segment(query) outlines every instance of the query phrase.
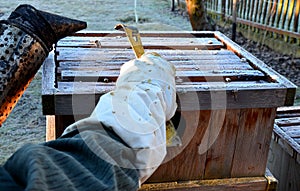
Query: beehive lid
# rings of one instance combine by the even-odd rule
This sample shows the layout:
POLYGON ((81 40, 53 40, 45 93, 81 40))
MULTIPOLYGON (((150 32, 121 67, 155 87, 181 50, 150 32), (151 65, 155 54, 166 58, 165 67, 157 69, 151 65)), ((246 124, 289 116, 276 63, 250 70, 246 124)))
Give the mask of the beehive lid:
POLYGON ((289 155, 297 160, 300 165, 300 106, 294 106, 292 107, 284 107, 278 108, 277 112, 277 116, 275 120, 274 131, 275 136, 277 137, 276 140, 281 146, 289 155))
MULTIPOLYGON (((146 52, 156 52, 176 66, 176 85, 179 105, 181 110, 197 110, 235 108, 270 108, 293 104, 296 86, 268 67, 264 63, 219 32, 141 32, 142 41, 146 52)), ((89 114, 93 109, 100 96, 114 88, 121 65, 125 62, 135 58, 127 38, 122 32, 99 32, 82 32, 60 40, 55 47, 55 52, 48 57, 44 64, 43 75, 43 112, 47 115, 89 114), (78 105, 79 110, 74 111, 74 105, 78 105), (85 100, 84 105, 79 103, 81 99, 85 100)))

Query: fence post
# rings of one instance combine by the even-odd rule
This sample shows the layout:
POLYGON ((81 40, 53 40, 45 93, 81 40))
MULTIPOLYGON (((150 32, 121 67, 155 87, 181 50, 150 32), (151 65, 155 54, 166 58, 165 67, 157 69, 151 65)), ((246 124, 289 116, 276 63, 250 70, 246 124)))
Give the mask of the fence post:
POLYGON ((221 11, 222 15, 221 13, 221 20, 224 21, 226 17, 225 18, 226 14, 226 0, 222 0, 221 11))
POLYGON ((235 41, 236 37, 236 27, 237 23, 236 25, 237 12, 237 8, 239 0, 233 0, 232 15, 232 40, 235 41))
POLYGON ((175 0, 171 0, 171 11, 174 11, 175 9, 175 0))

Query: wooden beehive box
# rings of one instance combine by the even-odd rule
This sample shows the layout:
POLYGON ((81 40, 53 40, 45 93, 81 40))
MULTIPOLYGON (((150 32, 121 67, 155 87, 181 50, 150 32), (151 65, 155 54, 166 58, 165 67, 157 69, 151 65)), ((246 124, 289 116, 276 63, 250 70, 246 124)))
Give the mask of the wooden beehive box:
MULTIPOLYGON (((271 137, 277 107, 293 104, 296 86, 269 68, 265 64, 237 45, 220 32, 142 32, 141 36, 145 50, 157 52, 163 57, 174 64, 177 70, 176 77, 176 84, 178 99, 178 112, 176 117, 178 124, 178 131, 182 144, 168 148, 168 155, 163 163, 147 182, 160 182, 184 180, 264 176, 271 137)), ((83 32, 59 41, 53 54, 45 61, 43 71, 43 111, 47 118, 47 139, 49 140, 57 138, 67 125, 90 114, 101 95, 113 89, 119 73, 120 66, 125 62, 135 57, 127 39, 122 33, 116 32, 83 32)))
POLYGON ((278 191, 295 191, 300 190, 300 106, 294 106, 292 107, 283 107, 278 109, 276 118, 274 128, 268 160, 268 167, 272 172, 278 181, 278 191))

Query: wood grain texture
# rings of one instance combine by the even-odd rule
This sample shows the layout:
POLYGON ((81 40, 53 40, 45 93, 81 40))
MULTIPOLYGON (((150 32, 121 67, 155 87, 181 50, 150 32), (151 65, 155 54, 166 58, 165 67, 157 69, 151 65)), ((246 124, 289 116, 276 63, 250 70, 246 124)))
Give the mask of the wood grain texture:
POLYGON ((273 179, 269 179, 263 176, 261 177, 255 177, 233 178, 223 179, 201 180, 194 180, 183 182, 176 182, 154 183, 149 183, 143 184, 139 191, 160 191, 164 190, 169 191, 212 191, 220 190, 225 191, 243 191, 247 190, 256 191, 275 191, 274 185, 276 189, 276 179, 272 178, 273 179))
MULTIPOLYGON (((174 64, 177 70, 176 77, 176 87, 180 117, 178 133, 182 140, 182 145, 167 148, 168 153, 163 163, 147 182, 149 183, 224 178, 251 177, 263 177, 265 170, 272 130, 277 107, 289 104, 295 88, 292 84, 272 70, 252 55, 239 47, 219 32, 202 32, 178 33, 145 33, 142 38, 146 45, 146 50, 155 51, 174 64)), ((56 55, 52 60, 49 65, 44 67, 43 92, 43 112, 47 115, 55 115, 55 120, 49 123, 50 128, 55 128, 55 139, 61 134, 66 126, 83 116, 87 116, 92 112, 101 96, 114 89, 121 65, 134 57, 133 51, 127 48, 127 41, 124 35, 93 32, 87 32, 63 39, 58 44, 56 55)), ((239 189, 253 186, 253 190, 259 190, 264 183, 258 181, 257 185, 250 181, 250 183, 240 184, 233 188, 239 189)), ((214 188, 230 188, 230 184, 225 187, 221 185, 214 185, 214 188)), ((54 135, 53 129, 49 129, 49 137, 54 135)), ((209 190, 213 187, 205 186, 209 190)))
POLYGON ((42 98, 43 112, 44 114, 48 114, 49 112, 47 111, 52 111, 49 113, 55 114, 54 110, 55 106, 54 97, 56 91, 55 87, 56 79, 56 64, 54 58, 54 53, 53 51, 49 53, 49 55, 44 62, 42 68, 43 66, 42 75, 42 98))
POLYGON ((277 112, 278 113, 275 122, 273 133, 273 137, 271 141, 270 152, 268 160, 268 167, 274 175, 279 181, 278 186, 279 191, 295 191, 300 189, 300 181, 299 183, 300 175, 300 144, 299 140, 300 134, 300 128, 299 119, 300 111, 298 106, 293 107, 289 107, 279 108, 277 112))
POLYGON ((239 125, 239 121, 240 109, 234 110, 214 110, 213 112, 212 123, 210 127, 211 131, 209 133, 209 140, 213 143, 209 149, 207 149, 207 155, 205 167, 205 172, 204 179, 223 178, 227 178, 231 177, 231 168, 233 159, 235 152, 236 138, 238 130, 240 129, 239 125))
MULTIPOLYGON (((188 49, 192 50, 197 49, 220 49, 223 45, 222 43, 214 38, 209 38, 205 37, 201 38, 178 38, 174 41, 170 41, 169 39, 162 37, 144 37, 142 41, 143 41, 143 47, 146 49, 188 49)), ((110 37, 79 37, 75 39, 70 39, 66 38, 59 41, 56 45, 63 47, 91 47, 96 48, 94 47, 109 48, 120 48, 127 49, 131 47, 128 41, 127 37, 110 37)))
POLYGON ((239 128, 237 136, 235 151, 231 172, 231 176, 234 177, 257 176, 262 176, 265 172, 268 154, 274 122, 276 114, 276 108, 269 108, 267 109, 244 109, 242 110, 239 124, 239 128))
POLYGON ((271 81, 275 81, 285 86, 287 89, 285 96, 285 102, 283 106, 289 106, 293 105, 295 96, 295 93, 297 86, 275 71, 269 67, 263 66, 265 65, 263 62, 247 51, 239 46, 235 43, 234 43, 227 37, 224 34, 217 32, 218 39, 223 42, 223 43, 228 45, 226 49, 231 50, 234 52, 239 56, 247 58, 251 64, 254 68, 260 68, 260 72, 261 71, 266 74, 271 81))
POLYGON ((56 133, 55 117, 55 115, 47 115, 46 118, 46 141, 56 140, 55 139, 57 138, 56 133))
POLYGON ((163 163, 150 178, 147 182, 161 182, 170 181, 185 180, 202 179, 204 175, 205 163, 206 157, 206 153, 199 154, 198 150, 201 143, 202 138, 205 132, 208 127, 207 125, 210 119, 210 111, 205 111, 189 111, 185 111, 181 113, 186 123, 181 129, 182 133, 182 146, 178 147, 168 148, 168 154, 166 158, 166 162, 163 163), (172 159, 172 161, 168 155, 171 155, 172 159))

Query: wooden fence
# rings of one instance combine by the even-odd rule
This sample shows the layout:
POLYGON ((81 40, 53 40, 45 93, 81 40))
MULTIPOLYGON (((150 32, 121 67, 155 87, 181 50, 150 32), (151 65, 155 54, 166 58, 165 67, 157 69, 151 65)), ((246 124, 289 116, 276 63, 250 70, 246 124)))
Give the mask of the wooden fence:
POLYGON ((284 47, 273 45, 279 48, 286 48, 290 45, 294 45, 294 51, 296 55, 300 56, 300 21, 299 17, 300 7, 300 0, 206 0, 206 6, 208 13, 212 15, 215 20, 219 21, 223 21, 232 20, 233 10, 233 3, 237 1, 237 8, 236 12, 237 18, 236 20, 238 24, 240 29, 247 31, 251 33, 256 34, 261 37, 260 40, 262 44, 267 44, 270 38, 274 40, 281 40, 285 42, 288 46, 284 47))

